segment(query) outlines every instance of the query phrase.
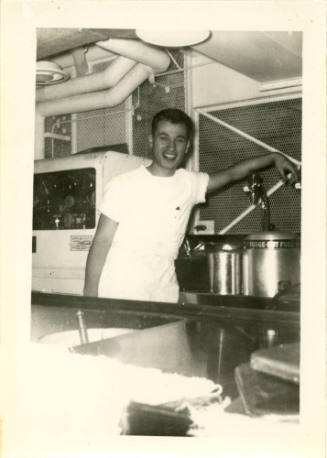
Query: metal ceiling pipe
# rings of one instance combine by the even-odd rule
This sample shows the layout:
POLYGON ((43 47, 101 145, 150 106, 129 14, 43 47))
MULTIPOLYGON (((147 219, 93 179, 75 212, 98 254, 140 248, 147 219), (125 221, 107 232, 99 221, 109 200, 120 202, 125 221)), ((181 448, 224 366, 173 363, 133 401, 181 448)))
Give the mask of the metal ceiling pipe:
POLYGON ((78 94, 106 89, 115 86, 124 75, 136 65, 136 61, 119 55, 104 71, 84 76, 74 78, 58 85, 41 87, 36 90, 36 102, 44 102, 48 100, 58 99, 78 94))
POLYGON ((106 89, 115 86, 118 82, 137 62, 145 65, 151 67, 154 73, 158 73, 164 71, 168 68, 170 62, 170 58, 166 52, 162 50, 143 43, 137 40, 125 39, 110 39, 106 41, 98 42, 97 45, 102 48, 120 55, 104 71, 80 77, 74 78, 61 84, 39 88, 36 91, 36 102, 43 102, 50 100, 62 98, 78 94, 106 89))
POLYGON ((146 44, 138 40, 126 39, 111 39, 104 41, 100 41, 95 44, 100 47, 115 53, 135 60, 138 62, 151 67, 154 73, 160 73, 166 71, 170 62, 170 58, 166 52, 157 47, 146 44))
POLYGON ((118 105, 126 100, 134 90, 148 78, 152 73, 152 69, 142 64, 136 64, 118 83, 116 86, 106 91, 92 92, 40 103, 37 106, 37 110, 38 114, 44 117, 72 113, 83 112, 112 107, 118 105))

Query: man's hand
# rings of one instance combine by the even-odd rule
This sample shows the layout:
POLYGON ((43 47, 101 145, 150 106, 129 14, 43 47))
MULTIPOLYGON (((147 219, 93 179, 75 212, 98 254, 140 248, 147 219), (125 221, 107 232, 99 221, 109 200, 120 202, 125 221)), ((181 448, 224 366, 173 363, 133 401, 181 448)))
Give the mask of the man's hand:
POLYGON ((294 165, 285 157, 282 154, 276 153, 275 160, 274 159, 275 165, 277 169, 282 178, 286 185, 287 184, 294 185, 298 180, 298 175, 297 170, 295 165, 294 165))

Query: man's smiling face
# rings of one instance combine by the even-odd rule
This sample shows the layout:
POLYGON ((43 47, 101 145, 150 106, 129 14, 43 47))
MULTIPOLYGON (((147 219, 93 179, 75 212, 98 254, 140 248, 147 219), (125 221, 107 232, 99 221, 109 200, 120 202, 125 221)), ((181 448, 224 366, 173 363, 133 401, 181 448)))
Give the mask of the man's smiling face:
POLYGON ((161 120, 158 124, 155 132, 151 140, 153 155, 153 164, 156 169, 161 175, 166 176, 173 175, 175 171, 183 161, 189 146, 189 140, 186 126, 183 124, 172 123, 167 120, 161 120))

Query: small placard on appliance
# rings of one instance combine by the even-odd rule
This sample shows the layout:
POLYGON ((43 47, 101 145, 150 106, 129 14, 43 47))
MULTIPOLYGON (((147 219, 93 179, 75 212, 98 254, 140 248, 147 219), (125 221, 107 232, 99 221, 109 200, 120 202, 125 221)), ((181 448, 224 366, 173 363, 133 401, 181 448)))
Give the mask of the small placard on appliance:
POLYGON ((70 251, 88 251, 91 245, 92 239, 92 235, 71 235, 70 240, 70 251))

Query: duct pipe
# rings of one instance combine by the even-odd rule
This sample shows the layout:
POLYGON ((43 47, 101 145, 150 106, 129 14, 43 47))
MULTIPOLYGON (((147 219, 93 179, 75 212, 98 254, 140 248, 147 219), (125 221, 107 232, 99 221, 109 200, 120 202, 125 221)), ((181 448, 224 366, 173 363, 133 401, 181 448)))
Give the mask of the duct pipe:
POLYGON ((40 103, 37 106, 37 110, 39 114, 45 117, 49 116, 53 116, 70 113, 75 113, 89 111, 111 107, 118 105, 127 99, 134 90, 147 79, 152 72, 152 69, 142 64, 136 64, 119 82, 116 86, 106 91, 95 92, 68 97, 61 99, 40 103))
POLYGON ((58 99, 78 94, 106 89, 115 86, 124 75, 136 65, 135 61, 125 57, 119 56, 104 70, 101 72, 74 78, 58 85, 41 87, 36 90, 36 102, 42 102, 54 99, 58 99))
POLYGON ((95 43, 100 47, 115 53, 132 59, 151 67, 154 73, 160 73, 166 71, 170 62, 170 58, 166 52, 157 47, 146 44, 138 40, 124 39, 111 39, 95 43))
POLYGON ((100 47, 120 55, 110 65, 108 68, 101 72, 72 79, 59 85, 49 86, 37 89, 36 94, 36 102, 43 102, 47 100, 57 99, 88 92, 103 90, 115 86, 118 82, 137 62, 145 65, 151 67, 154 73, 165 71, 169 67, 170 59, 167 53, 159 49, 143 43, 137 40, 123 39, 112 39, 97 43, 100 47))

